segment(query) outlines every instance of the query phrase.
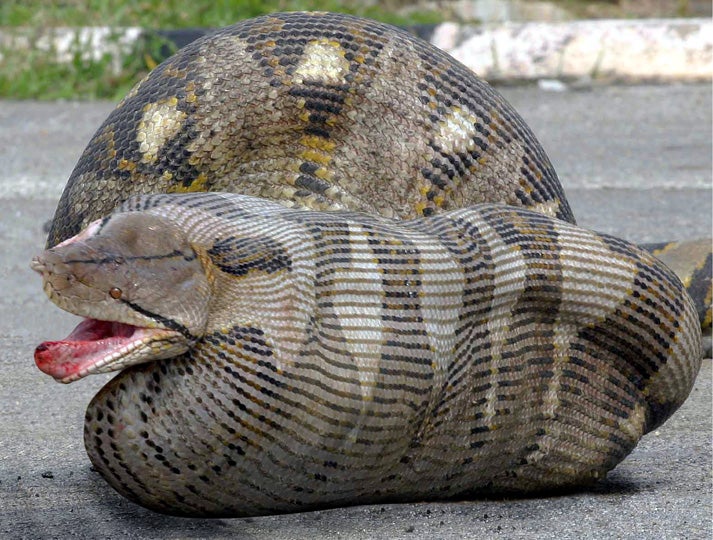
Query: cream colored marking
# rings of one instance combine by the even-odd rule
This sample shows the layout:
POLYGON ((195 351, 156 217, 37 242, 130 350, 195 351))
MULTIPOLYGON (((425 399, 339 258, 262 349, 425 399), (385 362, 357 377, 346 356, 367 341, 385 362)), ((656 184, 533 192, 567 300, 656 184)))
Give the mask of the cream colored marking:
POLYGON ((440 122, 438 135, 435 139, 436 144, 448 153, 452 153, 468 151, 472 151, 474 147, 473 137, 475 134, 475 125, 478 121, 477 117, 469 112, 458 107, 453 107, 447 116, 440 122))
POLYGON ((358 359, 357 367, 361 393, 363 402, 370 401, 376 385, 381 344, 384 338, 382 317, 383 290, 373 285, 381 283, 383 276, 371 250, 367 248, 367 243, 362 227, 358 225, 349 225, 351 254, 351 263, 338 269, 334 277, 333 291, 336 295, 332 298, 333 308, 343 328, 346 352, 358 359))
POLYGON ((531 210, 540 213, 549 217, 556 217, 559 209, 559 202, 552 200, 547 201, 531 205, 529 208, 531 210))
POLYGON ((560 317, 569 315, 572 320, 559 320, 555 327, 559 329, 561 324, 575 324, 579 326, 600 323, 619 306, 626 290, 634 288, 635 270, 629 263, 618 263, 605 243, 593 234, 575 230, 555 224, 556 233, 562 237, 560 253, 562 273, 562 302, 571 308, 569 314, 560 312, 560 317))
MULTIPOLYGON (((577 335, 577 329, 585 325, 600 323, 617 308, 628 289, 632 288, 635 276, 633 268, 628 264, 618 264, 612 257, 610 248, 599 238, 593 234, 563 226, 555 222, 554 227, 559 239, 559 253, 562 282, 562 305, 553 328, 555 333, 553 343, 555 347, 552 369, 553 374, 549 382, 547 394, 544 398, 544 412, 554 416, 560 404, 558 393, 563 370, 569 361, 568 354, 571 338, 577 335)), ((638 419, 632 417, 629 431, 633 432, 641 427, 638 419)), ((634 438, 640 437, 641 433, 634 438)))
MULTIPOLYGON (((517 247, 506 245, 496 231, 484 220, 477 220, 484 241, 490 246, 494 264, 492 301, 488 313, 487 326, 491 343, 491 375, 497 375, 497 368, 502 365, 502 354, 507 345, 507 339, 512 331, 509 325, 512 318, 512 309, 524 291, 526 282, 525 263, 523 256, 517 247)), ((494 423, 495 410, 498 406, 497 394, 499 390, 494 383, 486 392, 487 401, 483 407, 487 426, 494 423)))
POLYGON ((179 132, 186 117, 186 113, 177 109, 178 102, 176 98, 170 98, 165 101, 147 104, 144 108, 144 113, 137 129, 136 139, 139 144, 139 150, 142 155, 141 162, 146 163, 152 163, 156 161, 157 155, 165 143, 179 132))
POLYGON ((455 351, 457 329, 459 322, 459 311, 463 290, 465 286, 463 270, 453 259, 441 250, 427 250, 428 240, 424 237, 419 244, 420 256, 419 273, 418 277, 422 282, 421 291, 413 290, 419 293, 424 326, 434 358, 433 372, 434 378, 432 382, 434 390, 440 389, 447 371, 447 366, 455 351))
POLYGON ((301 61, 294 73, 294 82, 299 83, 306 81, 318 81, 330 84, 341 84, 345 82, 345 76, 349 71, 349 63, 344 56, 344 51, 338 42, 325 39, 318 39, 308 43, 305 47, 301 61))

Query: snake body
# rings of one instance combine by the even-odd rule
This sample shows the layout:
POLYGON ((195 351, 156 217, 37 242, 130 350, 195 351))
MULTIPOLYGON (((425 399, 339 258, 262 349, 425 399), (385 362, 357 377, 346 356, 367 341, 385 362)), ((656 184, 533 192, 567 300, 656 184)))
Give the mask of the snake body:
POLYGON ((129 363, 149 362, 126 369, 92 400, 86 415, 85 442, 91 461, 114 488, 131 499, 161 512, 209 516, 235 516, 294 511, 332 505, 463 496, 480 492, 529 492, 586 484, 602 477, 631 451, 641 436, 662 423, 689 393, 700 363, 700 338, 696 312, 675 276, 651 255, 627 243, 522 209, 486 204, 402 223, 363 214, 294 210, 241 194, 148 195, 129 200, 114 214, 90 227, 82 237, 47 252, 42 259, 52 300, 88 317, 98 311, 122 323, 173 330, 173 338, 152 341, 148 352, 134 354, 129 363), (164 347, 174 357, 178 339, 185 344, 186 354, 160 361, 164 347), (111 298, 108 291, 122 289, 121 299, 111 298))
POLYGON ((578 228, 547 156, 517 113, 486 84, 442 52, 390 26, 339 14, 292 13, 271 15, 236 24, 187 47, 153 71, 117 107, 95 134, 74 170, 57 209, 45 253, 34 261, 52 301, 87 320, 65 341, 42 344, 34 355, 40 368, 66 383, 91 373, 125 369, 94 398, 87 411, 84 440, 91 462, 114 488, 136 502, 164 513, 205 516, 243 516, 367 502, 442 498, 492 492, 530 492, 585 484, 599 479, 629 453, 643 434, 661 424, 688 396, 700 363, 700 327, 694 305, 676 276, 656 258, 627 242, 578 228))
POLYGON ((424 216, 481 202, 499 202, 530 207, 573 223, 574 219, 552 165, 529 128, 511 106, 488 85, 443 52, 401 30, 375 22, 339 14, 288 13, 244 21, 189 45, 158 67, 121 102, 95 134, 76 165, 58 205, 48 239, 50 246, 79 232, 92 221, 113 212, 120 197, 156 192, 217 191, 237 192, 318 210, 348 209, 401 218, 424 216))

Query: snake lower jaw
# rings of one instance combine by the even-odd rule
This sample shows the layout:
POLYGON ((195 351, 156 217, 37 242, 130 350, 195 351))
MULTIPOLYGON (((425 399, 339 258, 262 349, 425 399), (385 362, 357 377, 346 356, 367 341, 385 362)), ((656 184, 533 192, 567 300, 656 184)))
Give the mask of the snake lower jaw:
POLYGON ((70 383, 89 375, 118 371, 130 366, 156 360, 174 357, 188 350, 190 345, 185 337, 177 331, 160 328, 144 328, 123 323, 85 318, 64 340, 44 342, 37 347, 34 354, 36 364, 40 370, 62 383, 70 383))

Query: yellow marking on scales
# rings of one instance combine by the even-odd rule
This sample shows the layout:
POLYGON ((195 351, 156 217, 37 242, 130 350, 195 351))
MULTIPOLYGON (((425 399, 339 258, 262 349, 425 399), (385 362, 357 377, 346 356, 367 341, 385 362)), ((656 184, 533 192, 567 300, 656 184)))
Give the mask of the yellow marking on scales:
MULTIPOLYGON (((205 173, 200 173, 187 186, 182 183, 174 184, 173 186, 167 187, 166 191, 170 193, 177 193, 200 192, 208 191, 207 183, 209 179, 205 173)), ((162 177, 169 182, 174 176, 170 173, 164 173, 162 177)))
POLYGON ((114 130, 109 127, 105 127, 98 136, 97 139, 103 143, 107 157, 111 160, 117 156, 115 134, 114 130))
POLYGON ((313 173, 316 177, 327 181, 333 179, 333 173, 326 168, 332 160, 331 152, 336 148, 336 143, 326 138, 309 134, 301 136, 300 143, 305 148, 298 154, 302 160, 320 165, 313 173))
POLYGON ((185 112, 178 110, 178 100, 175 96, 167 99, 145 105, 143 109, 143 115, 137 127, 136 140, 139 144, 139 151, 142 155, 141 162, 146 163, 155 163, 158 154, 167 141, 176 135, 181 129, 187 116, 185 112))
POLYGON ((324 166, 328 165, 331 160, 331 152, 336 148, 336 143, 328 139, 313 135, 303 135, 300 140, 300 144, 306 148, 301 154, 302 158, 324 166))
POLYGON ((349 62, 345 57, 345 51, 337 41, 322 38, 306 43, 300 63, 294 73, 293 77, 295 83, 299 84, 305 81, 317 81, 328 84, 343 84, 346 76, 349 72, 349 62))
POLYGON ((135 170, 136 168, 136 163, 132 161, 125 159, 121 159, 118 163, 117 169, 120 171, 127 171, 131 172, 135 170))
POLYGON ((185 101, 188 103, 194 103, 197 101, 196 90, 196 86, 195 82, 189 81, 186 85, 185 91, 186 91, 185 101))

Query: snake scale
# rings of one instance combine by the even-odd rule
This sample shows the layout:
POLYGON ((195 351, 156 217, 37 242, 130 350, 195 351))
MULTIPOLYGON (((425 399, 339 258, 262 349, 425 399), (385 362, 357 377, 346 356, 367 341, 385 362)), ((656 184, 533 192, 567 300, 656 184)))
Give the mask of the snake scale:
POLYGON ((701 333, 697 308, 674 273, 648 252, 624 241, 577 227, 552 165, 523 120, 494 90, 446 54, 394 27, 346 15, 287 12, 244 21, 191 44, 155 69, 112 112, 83 153, 60 200, 45 251, 31 265, 43 275, 45 292, 59 307, 86 318, 66 340, 42 343, 34 353, 38 367, 64 383, 98 372, 121 371, 93 399, 86 412, 85 445, 92 463, 112 487, 130 499, 158 512, 195 516, 246 516, 379 501, 431 500, 494 493, 528 493, 589 484, 602 477, 632 450, 642 435, 661 424, 688 396, 700 364, 701 333))

